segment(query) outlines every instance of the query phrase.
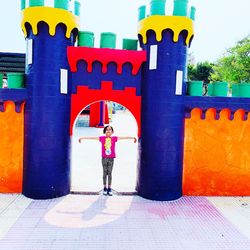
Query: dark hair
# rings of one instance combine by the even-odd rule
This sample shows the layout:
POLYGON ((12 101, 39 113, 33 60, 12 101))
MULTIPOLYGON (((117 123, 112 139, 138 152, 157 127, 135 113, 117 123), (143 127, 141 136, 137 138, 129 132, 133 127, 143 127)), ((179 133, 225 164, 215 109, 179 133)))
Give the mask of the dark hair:
POLYGON ((103 130, 103 134, 105 134, 108 127, 110 127, 112 131, 113 134, 114 132, 114 130, 112 126, 108 125, 106 126, 105 126, 103 130))

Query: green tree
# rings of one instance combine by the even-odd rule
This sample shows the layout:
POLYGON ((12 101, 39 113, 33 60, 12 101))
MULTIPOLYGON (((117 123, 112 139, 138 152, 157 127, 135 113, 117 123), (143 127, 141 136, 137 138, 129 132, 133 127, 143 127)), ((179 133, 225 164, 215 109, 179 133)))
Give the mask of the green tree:
POLYGON ((230 83, 250 82, 250 35, 248 35, 248 36, 240 41, 233 47, 227 50, 227 51, 223 56, 223 57, 219 59, 215 65, 214 64, 213 71, 214 71, 211 76, 211 80, 216 81, 226 81, 230 83))
POLYGON ((187 71, 188 69, 188 81, 195 80, 196 80, 196 66, 192 64, 188 64, 187 71))
POLYGON ((213 66, 215 66, 207 61, 204 62, 201 62, 196 65, 190 64, 188 66, 188 80, 197 80, 205 82, 203 83, 207 83, 210 81, 210 77, 213 72, 213 66))

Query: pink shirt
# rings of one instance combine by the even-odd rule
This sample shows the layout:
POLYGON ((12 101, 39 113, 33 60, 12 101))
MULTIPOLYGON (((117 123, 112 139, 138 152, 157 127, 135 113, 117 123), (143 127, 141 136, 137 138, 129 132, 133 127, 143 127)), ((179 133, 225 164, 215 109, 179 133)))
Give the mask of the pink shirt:
POLYGON ((104 136, 100 136, 99 139, 102 145, 102 157, 105 158, 116 158, 115 149, 115 143, 117 142, 118 138, 117 136, 108 137, 104 136))

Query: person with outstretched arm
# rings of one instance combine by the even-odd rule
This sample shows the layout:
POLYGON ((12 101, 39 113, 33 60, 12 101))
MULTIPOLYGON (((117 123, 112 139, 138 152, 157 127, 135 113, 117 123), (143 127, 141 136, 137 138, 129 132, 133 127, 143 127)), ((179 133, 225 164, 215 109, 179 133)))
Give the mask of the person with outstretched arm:
POLYGON ((84 140, 98 140, 101 142, 102 152, 102 156, 103 176, 103 184, 104 188, 103 190, 103 194, 106 195, 112 196, 112 191, 111 187, 112 179, 112 173, 114 161, 114 158, 116 158, 115 147, 117 141, 120 140, 128 140, 132 139, 135 144, 138 140, 134 137, 121 137, 113 136, 111 135, 115 132, 112 126, 108 125, 104 127, 103 132, 104 136, 94 137, 83 137, 79 138, 79 143, 80 143, 84 140), (107 177, 108 179, 108 186, 107 183, 107 177))

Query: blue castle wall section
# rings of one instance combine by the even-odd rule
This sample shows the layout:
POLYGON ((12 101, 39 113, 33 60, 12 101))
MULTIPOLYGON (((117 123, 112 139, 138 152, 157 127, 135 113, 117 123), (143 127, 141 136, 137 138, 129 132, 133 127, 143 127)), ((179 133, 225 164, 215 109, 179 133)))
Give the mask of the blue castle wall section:
POLYGON ((186 96, 185 99, 185 117, 188 118, 190 117, 190 113, 192 109, 196 108, 200 108, 202 111, 202 117, 204 120, 206 110, 210 108, 215 108, 217 112, 216 117, 216 119, 219 119, 219 112, 223 109, 230 109, 231 113, 231 115, 230 119, 233 119, 234 113, 236 111, 242 108, 245 112, 245 120, 247 115, 250 110, 250 98, 246 98, 226 97, 204 97, 186 96))
POLYGON ((0 89, 0 112, 4 112, 4 102, 7 101, 11 101, 15 103, 15 111, 19 113, 21 110, 21 104, 25 102, 27 98, 27 93, 26 89, 0 89))
POLYGON ((176 70, 182 70, 185 76, 187 47, 184 44, 185 37, 181 35, 177 43, 173 43, 172 32, 164 30, 161 43, 156 41, 154 32, 149 31, 147 36, 148 40, 147 44, 141 47, 147 51, 147 55, 149 58, 151 45, 158 45, 157 69, 149 70, 149 59, 143 67, 142 90, 142 109, 141 113, 142 121, 141 158, 139 166, 139 170, 137 186, 138 193, 143 197, 155 200, 169 200, 176 199, 182 196, 183 141, 184 139, 184 100, 185 86, 183 81, 182 95, 175 95, 176 85, 176 70))
POLYGON ((68 194, 70 190, 70 166, 69 159, 70 139, 69 135, 70 117, 70 104, 71 84, 68 84, 68 94, 60 94, 60 68, 69 69, 66 52, 67 46, 73 45, 73 36, 69 40, 65 36, 65 25, 60 24, 57 27, 55 36, 50 36, 48 32, 48 25, 40 21, 38 35, 33 35, 30 28, 28 34, 28 39, 33 39, 33 63, 26 68, 27 77, 26 81, 27 95, 27 102, 25 112, 24 157, 23 194, 29 197, 38 199, 51 198, 68 194))
POLYGON ((102 73, 102 64, 98 62, 93 62, 93 68, 92 72, 87 72, 87 63, 82 60, 78 62, 77 68, 77 72, 72 73, 72 93, 76 93, 77 86, 87 86, 91 89, 101 89, 101 81, 113 81, 113 90, 124 90, 125 87, 136 87, 136 93, 139 97, 141 94, 141 69, 136 75, 132 75, 132 66, 128 63, 124 64, 122 74, 117 74, 117 67, 116 63, 109 63, 107 67, 107 73, 102 73))

